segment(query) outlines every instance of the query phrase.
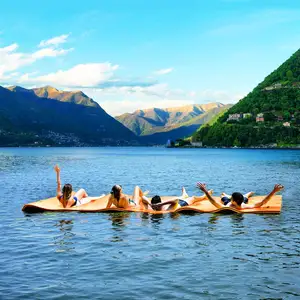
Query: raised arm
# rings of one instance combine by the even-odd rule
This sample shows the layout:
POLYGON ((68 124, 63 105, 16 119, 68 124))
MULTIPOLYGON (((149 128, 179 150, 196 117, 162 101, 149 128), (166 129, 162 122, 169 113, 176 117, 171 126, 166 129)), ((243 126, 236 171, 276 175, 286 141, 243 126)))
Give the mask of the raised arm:
POLYGON ((198 182, 197 183, 197 188, 204 192, 208 199, 212 204, 218 208, 220 208, 224 207, 224 206, 217 202, 211 195, 206 188, 206 184, 205 184, 198 182))
POLYGON ((59 198, 60 198, 62 194, 61 189, 60 171, 60 167, 59 169, 58 165, 55 165, 54 169, 56 173, 57 189, 56 194, 58 199, 59 198))
MULTIPOLYGON (((279 184, 275 184, 274 188, 273 189, 262 201, 255 204, 251 207, 249 205, 249 208, 258 208, 262 206, 268 202, 276 193, 284 189, 284 186, 279 184)), ((248 208, 247 206, 246 208, 248 208)))

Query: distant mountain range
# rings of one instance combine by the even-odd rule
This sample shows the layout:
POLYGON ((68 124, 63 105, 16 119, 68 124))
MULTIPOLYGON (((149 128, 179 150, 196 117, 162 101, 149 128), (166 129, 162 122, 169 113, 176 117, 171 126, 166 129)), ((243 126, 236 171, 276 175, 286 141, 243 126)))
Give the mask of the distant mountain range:
POLYGON ((141 140, 145 142, 161 144, 164 143, 169 139, 173 140, 190 135, 198 129, 203 124, 207 122, 217 114, 230 108, 233 105, 226 105, 216 102, 217 103, 201 104, 203 105, 197 104, 163 109, 159 108, 154 108, 142 110, 138 110, 133 113, 126 113, 115 118, 118 120, 124 125, 137 135, 141 136, 141 140))
POLYGON ((106 113, 99 104, 80 91, 61 91, 51 86, 29 89, 18 86, 13 86, 6 88, 0 86, 0 146, 43 146, 47 145, 54 146, 86 146, 109 145, 138 145, 165 144, 168 139, 176 140, 192 134, 203 124, 209 121, 219 113, 226 110, 231 106, 218 103, 212 103, 201 105, 190 105, 164 109, 156 108, 137 111, 131 114, 127 113, 120 116, 115 119, 106 113))
POLYGON ((139 143, 138 138, 129 130, 119 122, 105 112, 99 105, 81 91, 71 92, 60 91, 50 86, 34 89, 27 89, 16 86, 8 88, 0 87, 0 146, 39 145, 58 145, 73 146, 96 145, 135 145, 139 143))

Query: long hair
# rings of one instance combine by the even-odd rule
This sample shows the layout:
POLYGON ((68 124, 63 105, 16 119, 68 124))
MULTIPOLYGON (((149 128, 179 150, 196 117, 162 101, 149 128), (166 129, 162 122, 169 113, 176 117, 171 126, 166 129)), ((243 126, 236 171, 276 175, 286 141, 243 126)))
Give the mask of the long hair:
POLYGON ((122 187, 119 185, 114 185, 111 190, 111 193, 115 199, 116 198, 119 202, 120 199, 122 187))
POLYGON ((70 199, 72 192, 72 185, 70 184, 65 184, 62 190, 63 194, 63 200, 65 204, 66 204, 69 199, 70 199))

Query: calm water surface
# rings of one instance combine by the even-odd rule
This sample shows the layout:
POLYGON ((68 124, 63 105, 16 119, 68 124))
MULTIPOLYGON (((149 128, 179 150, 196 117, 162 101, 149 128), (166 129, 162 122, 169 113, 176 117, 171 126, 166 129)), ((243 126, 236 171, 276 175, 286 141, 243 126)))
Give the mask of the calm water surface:
POLYGON ((180 299, 291 299, 300 297, 300 244, 299 205, 300 151, 258 150, 180 149, 145 148, 82 148, 6 149, 0 150, 0 186, 2 194, 0 213, 1 242, 0 247, 0 299, 7 299, 180 299), (138 213, 57 213, 25 214, 20 210, 25 203, 53 196, 56 190, 56 182, 53 166, 57 163, 62 167, 62 183, 72 182, 74 188, 84 187, 92 195, 106 194, 114 183, 122 184, 125 192, 131 193, 136 184, 154 194, 177 194, 183 184, 191 195, 197 193, 195 183, 199 180, 206 182, 216 193, 253 190, 258 194, 267 194, 277 182, 284 185, 282 214, 278 215, 232 215, 205 214, 154 216, 138 213))

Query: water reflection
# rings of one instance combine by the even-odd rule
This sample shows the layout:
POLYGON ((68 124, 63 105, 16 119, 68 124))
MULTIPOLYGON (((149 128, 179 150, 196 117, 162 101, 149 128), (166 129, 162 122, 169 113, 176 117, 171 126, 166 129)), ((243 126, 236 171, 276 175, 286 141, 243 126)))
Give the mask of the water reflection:
POLYGON ((141 217, 142 221, 151 221, 149 222, 155 226, 153 227, 158 227, 161 223, 165 216, 164 214, 157 214, 145 213, 141 213, 141 217))
POLYGON ((57 247, 56 253, 57 252, 68 252, 73 250, 76 248, 73 246, 74 242, 72 240, 75 235, 72 231, 73 227, 73 221, 71 220, 64 220, 64 219, 59 221, 54 225, 60 229, 61 235, 54 237, 54 243, 57 247))
POLYGON ((215 214, 213 214, 213 216, 212 214, 208 220, 209 223, 212 224, 217 224, 217 220, 218 221, 220 216, 215 214))
POLYGON ((123 242, 124 240, 121 234, 125 227, 125 226, 129 223, 125 221, 129 218, 130 214, 130 212, 113 212, 109 213, 109 220, 111 220, 112 224, 112 228, 115 234, 111 237, 110 241, 115 243, 116 242, 123 242))
POLYGON ((129 218, 130 214, 130 212, 112 212, 110 213, 109 214, 109 220, 111 220, 112 224, 112 228, 117 231, 119 231, 123 230, 123 227, 128 223, 124 221, 129 218))
POLYGON ((243 228, 244 214, 232 214, 231 217, 231 221, 234 226, 235 224, 235 226, 240 228, 242 226, 243 228))

